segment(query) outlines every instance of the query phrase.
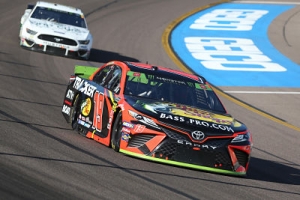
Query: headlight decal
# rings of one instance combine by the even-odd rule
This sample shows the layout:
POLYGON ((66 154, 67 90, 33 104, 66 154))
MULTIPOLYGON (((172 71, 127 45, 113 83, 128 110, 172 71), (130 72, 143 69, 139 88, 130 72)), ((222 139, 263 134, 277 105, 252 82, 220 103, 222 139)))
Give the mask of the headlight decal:
POLYGON ((31 35, 36 35, 37 33, 37 32, 32 30, 28 28, 26 28, 26 32, 30 34, 31 35))
POLYGON ((158 125, 151 119, 147 117, 141 115, 133 111, 129 110, 128 111, 130 116, 131 116, 140 122, 141 122, 147 125, 160 129, 158 125))
POLYGON ((91 40, 79 40, 80 45, 81 44, 88 45, 90 41, 91 40))
POLYGON ((250 140, 250 133, 248 132, 245 134, 240 134, 235 137, 231 142, 232 143, 236 143, 248 141, 250 140))

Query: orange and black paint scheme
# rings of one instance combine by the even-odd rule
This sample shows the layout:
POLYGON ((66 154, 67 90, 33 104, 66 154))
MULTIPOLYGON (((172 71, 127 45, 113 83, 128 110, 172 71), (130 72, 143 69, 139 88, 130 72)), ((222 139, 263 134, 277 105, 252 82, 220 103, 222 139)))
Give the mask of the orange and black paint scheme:
POLYGON ((203 77, 167 68, 142 63, 132 62, 110 61, 99 68, 80 66, 75 66, 75 75, 71 76, 63 101, 62 112, 67 122, 71 124, 72 128, 85 137, 90 138, 104 145, 112 147, 115 151, 141 158, 168 164, 230 175, 245 176, 248 170, 252 145, 252 135, 244 124, 231 116, 226 110, 208 83, 203 77), (197 92, 187 93, 190 89, 197 92))

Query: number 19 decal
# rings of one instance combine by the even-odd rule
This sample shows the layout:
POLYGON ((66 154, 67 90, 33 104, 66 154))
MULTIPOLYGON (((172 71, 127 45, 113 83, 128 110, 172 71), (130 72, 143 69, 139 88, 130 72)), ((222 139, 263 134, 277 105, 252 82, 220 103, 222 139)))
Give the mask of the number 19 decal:
POLYGON ((104 95, 98 91, 96 91, 94 95, 94 110, 93 125, 97 131, 101 132, 102 130, 102 119, 103 113, 104 99, 104 95))

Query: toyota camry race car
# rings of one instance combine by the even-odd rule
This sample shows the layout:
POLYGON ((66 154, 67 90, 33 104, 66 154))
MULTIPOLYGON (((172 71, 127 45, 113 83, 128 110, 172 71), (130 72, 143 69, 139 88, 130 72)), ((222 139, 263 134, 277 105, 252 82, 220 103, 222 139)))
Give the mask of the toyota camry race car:
POLYGON ((79 58, 88 59, 91 51, 93 40, 92 36, 88 28, 83 14, 80 9, 58 4, 39 1, 34 5, 28 5, 21 19, 21 26, 19 35, 20 41, 20 45, 28 49, 50 53, 65 56, 79 58))
POLYGON ((84 66, 75 66, 75 75, 72 75, 66 90, 62 107, 62 113, 67 122, 78 132, 83 135, 107 146, 111 146, 114 150, 128 155, 159 162, 179 166, 231 175, 245 176, 248 168, 252 144, 252 136, 245 125, 228 114, 224 107, 208 82, 202 77, 167 68, 140 63, 113 61, 105 64, 99 68, 84 66))

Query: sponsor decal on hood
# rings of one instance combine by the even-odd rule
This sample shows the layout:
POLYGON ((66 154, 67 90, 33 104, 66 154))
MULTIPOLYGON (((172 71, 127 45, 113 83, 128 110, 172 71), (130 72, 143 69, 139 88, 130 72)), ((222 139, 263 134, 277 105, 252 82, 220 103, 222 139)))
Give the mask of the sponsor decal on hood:
POLYGON ((84 36, 86 37, 89 32, 87 29, 77 27, 65 24, 58 23, 45 20, 35 19, 31 19, 30 18, 29 23, 32 28, 36 28, 41 30, 43 32, 52 32, 60 34, 70 34, 70 33, 78 36, 79 35, 84 36))
POLYGON ((191 118, 193 119, 202 120, 210 122, 219 123, 217 124, 231 125, 234 119, 231 117, 223 115, 217 114, 204 110, 184 105, 179 104, 167 103, 159 103, 155 102, 157 103, 145 104, 144 103, 144 108, 155 113, 161 114, 160 115, 160 116, 164 116, 169 114, 174 116, 191 118))
POLYGON ((202 110, 202 109, 180 104, 161 102, 145 99, 137 99, 133 98, 128 101, 134 108, 160 121, 172 124, 175 126, 180 126, 184 128, 190 129, 200 128, 203 130, 210 130, 217 133, 221 133, 222 132, 230 135, 236 131, 240 131, 246 128, 244 125, 238 122, 233 118, 225 113, 223 114, 215 113, 212 111, 202 110))

